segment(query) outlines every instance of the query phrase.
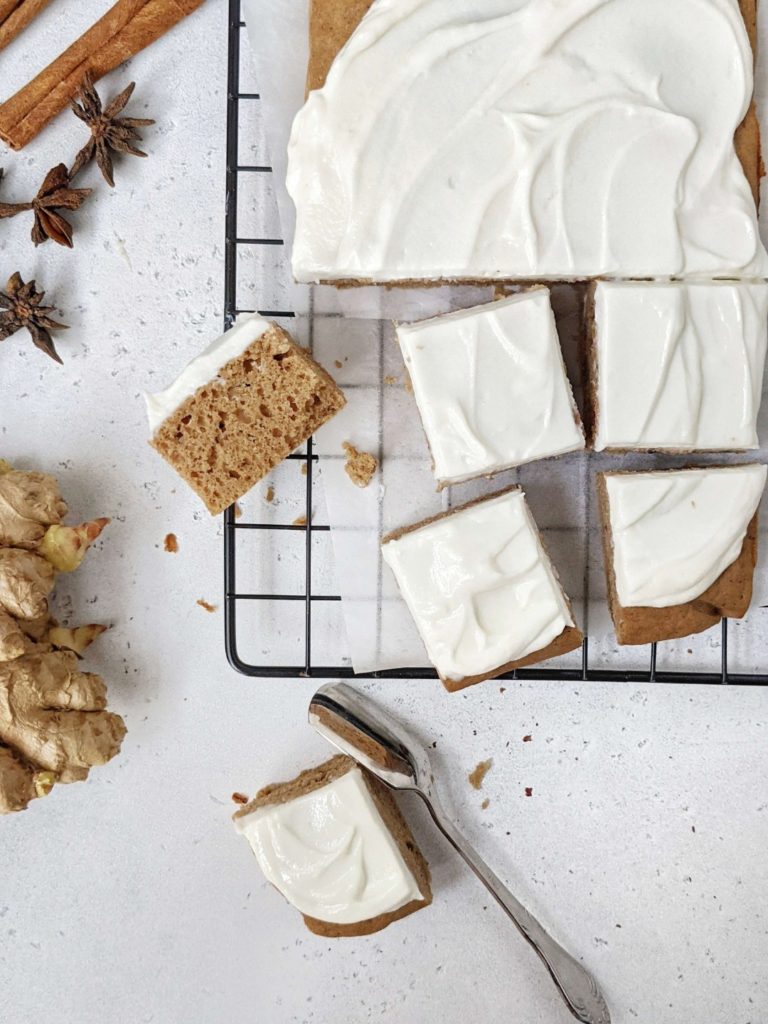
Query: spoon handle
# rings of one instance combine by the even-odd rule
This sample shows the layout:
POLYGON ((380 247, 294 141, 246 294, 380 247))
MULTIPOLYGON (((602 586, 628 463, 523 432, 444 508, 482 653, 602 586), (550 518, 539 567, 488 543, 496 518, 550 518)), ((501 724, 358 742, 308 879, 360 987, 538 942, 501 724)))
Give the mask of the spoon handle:
POLYGON ((544 963, 573 1015, 584 1024, 610 1024, 610 1014, 601 992, 595 980, 587 970, 556 942, 487 865, 437 806, 430 800, 427 804, 435 824, 509 916, 527 941, 532 945, 544 963))

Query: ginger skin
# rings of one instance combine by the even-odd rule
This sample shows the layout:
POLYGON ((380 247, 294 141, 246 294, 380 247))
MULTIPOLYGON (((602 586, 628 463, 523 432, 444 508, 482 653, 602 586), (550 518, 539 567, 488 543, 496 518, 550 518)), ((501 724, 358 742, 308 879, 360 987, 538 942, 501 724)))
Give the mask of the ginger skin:
POLYGON ((106 687, 101 677, 78 670, 78 656, 108 627, 95 624, 74 628, 61 627, 50 615, 49 600, 57 572, 73 571, 80 565, 87 550, 110 520, 103 518, 72 527, 61 524, 67 509, 54 479, 44 474, 19 472, 0 459, 0 814, 23 810, 31 800, 48 794, 56 782, 67 783, 85 779, 92 766, 105 763, 117 754, 126 731, 122 718, 106 710, 106 687))

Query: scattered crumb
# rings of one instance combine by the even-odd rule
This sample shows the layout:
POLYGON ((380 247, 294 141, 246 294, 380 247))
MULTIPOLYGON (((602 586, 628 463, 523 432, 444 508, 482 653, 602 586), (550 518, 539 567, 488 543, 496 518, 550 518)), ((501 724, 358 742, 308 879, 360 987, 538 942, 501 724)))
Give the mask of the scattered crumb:
POLYGON ((342 446, 347 455, 345 470, 351 481, 360 488, 367 487, 376 471, 378 464, 377 459, 369 453, 361 452, 346 440, 342 446))
POLYGON ((297 526, 307 526, 307 519, 305 515, 301 515, 294 520, 292 525, 297 526))
POLYGON ((242 509, 239 503, 235 501, 234 510, 234 516, 237 520, 242 517, 242 509))
POLYGON ((272 503, 274 501, 275 493, 274 487, 271 485, 269 485, 265 495, 265 499, 268 503, 272 503))
POLYGON ((164 539, 164 551, 171 553, 177 553, 179 550, 178 540, 174 533, 168 533, 164 539))
POLYGON ((506 687, 501 686, 499 689, 500 694, 502 694, 506 692, 506 687))
POLYGON ((340 359, 336 359, 335 361, 334 359, 334 366, 338 369, 339 369, 343 368, 343 364, 340 359))
POLYGON ((397 376, 391 375, 386 375, 383 379, 384 384, 392 386, 396 384, 398 380, 397 376))
POLYGON ((522 740, 524 743, 531 742, 532 740, 532 736, 531 734, 527 734, 523 736, 522 740))
POLYGON ((237 804, 243 805, 248 803, 248 798, 245 794, 238 792, 233 792, 231 796, 231 800, 237 804))
POLYGON ((410 376, 406 370, 405 372, 404 383, 404 390, 413 396, 413 386, 411 381, 410 376))
POLYGON ((471 786, 478 790, 481 788, 485 777, 492 765, 492 758, 478 763, 475 768, 468 776, 468 780, 471 786))
POLYGON ((206 612, 213 613, 217 610, 217 606, 212 604, 208 602, 203 599, 198 599, 196 603, 206 611, 206 612))
POLYGON ((486 809, 488 808, 490 802, 488 798, 486 798, 482 801, 481 805, 481 809, 485 810, 486 809))
POLYGON ((693 654, 693 650, 689 648, 688 650, 687 648, 687 653, 688 655, 692 655, 693 654))
POLYGON ((301 462, 300 465, 300 469, 301 475, 306 477, 307 475, 307 463, 305 462, 301 462))
POLYGON ((692 825, 691 828, 691 830, 694 834, 696 831, 695 826, 692 825))
POLYGON ((525 787, 525 795, 526 797, 530 797, 533 795, 533 791, 532 787, 525 787))

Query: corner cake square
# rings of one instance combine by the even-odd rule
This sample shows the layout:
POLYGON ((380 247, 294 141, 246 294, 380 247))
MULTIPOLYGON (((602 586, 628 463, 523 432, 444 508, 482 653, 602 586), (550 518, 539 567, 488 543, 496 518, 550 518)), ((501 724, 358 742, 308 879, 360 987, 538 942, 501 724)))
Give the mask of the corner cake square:
POLYGON ((766 466, 755 464, 642 472, 598 473, 598 490, 609 603, 619 644, 645 644, 699 633, 727 617, 744 617, 751 601, 754 568, 757 560, 757 511, 766 483, 766 466))

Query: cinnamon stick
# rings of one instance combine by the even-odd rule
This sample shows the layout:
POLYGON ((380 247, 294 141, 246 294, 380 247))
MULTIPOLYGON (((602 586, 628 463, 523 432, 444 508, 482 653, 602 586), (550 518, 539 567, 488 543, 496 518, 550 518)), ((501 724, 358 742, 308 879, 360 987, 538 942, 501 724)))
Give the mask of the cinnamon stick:
POLYGON ((22 32, 25 27, 49 4, 51 0, 0 0, 0 52, 22 32))
POLYGON ((22 149, 54 117, 68 104, 79 88, 87 70, 91 71, 95 81, 150 44, 202 4, 205 0, 118 0, 111 9, 82 36, 35 78, 0 106, 0 139, 14 149, 22 149))

